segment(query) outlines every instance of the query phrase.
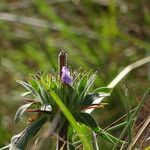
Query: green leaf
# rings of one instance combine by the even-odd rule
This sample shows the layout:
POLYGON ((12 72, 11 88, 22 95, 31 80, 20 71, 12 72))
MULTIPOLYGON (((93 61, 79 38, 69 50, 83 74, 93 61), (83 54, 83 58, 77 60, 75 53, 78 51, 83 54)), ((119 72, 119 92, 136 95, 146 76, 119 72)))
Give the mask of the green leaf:
POLYGON ((35 91, 31 85, 23 81, 19 80, 15 81, 20 84, 24 87, 29 91, 32 93, 35 93, 35 91))
POLYGON ((40 96, 38 92, 40 91, 38 90, 40 90, 36 79, 34 79, 36 77, 33 76, 32 75, 33 79, 28 79, 30 80, 28 81, 31 86, 34 90, 34 93, 32 93, 34 97, 40 101, 42 103, 43 103, 40 96))
POLYGON ((60 95, 61 99, 65 105, 69 110, 73 109, 74 102, 75 104, 76 102, 76 98, 75 100, 76 93, 73 87, 69 85, 63 85, 61 88, 61 94, 60 95))
POLYGON ((103 97, 110 96, 110 95, 112 91, 112 89, 110 88, 104 87, 100 87, 96 89, 95 89, 93 93, 97 94, 95 93, 99 94, 99 98, 103 97))
POLYGON ((50 102, 51 100, 49 99, 51 99, 49 95, 42 85, 39 83, 38 84, 38 80, 37 83, 39 87, 39 91, 38 92, 40 96, 43 103, 44 104, 52 104, 50 102))
MULTIPOLYGON (((92 129, 95 133, 100 134, 102 138, 103 138, 109 142, 113 144, 118 141, 118 138, 117 138, 113 136, 107 132, 100 128, 95 120, 90 114, 82 112, 79 113, 75 115, 76 120, 83 123, 92 129)), ((120 141, 120 143, 123 143, 123 141, 120 141)))
POLYGON ((82 112, 75 114, 75 117, 78 122, 82 122, 83 123, 89 127, 92 128, 93 131, 98 132, 99 131, 99 127, 94 118, 89 114, 82 112))
POLYGON ((81 79, 78 89, 79 95, 77 103, 80 103, 83 99, 90 88, 94 82, 96 78, 97 74, 97 73, 96 71, 93 75, 92 74, 88 80, 88 75, 83 76, 81 79))
POLYGON ((16 82, 20 84, 24 87, 29 91, 31 91, 32 90, 30 85, 29 84, 25 82, 20 80, 16 80, 16 82))
MULTIPOLYGON (((119 129, 125 126, 127 126, 125 125, 129 122, 125 121, 123 122, 118 124, 111 127, 106 130, 107 131, 114 131, 119 129)), ((131 123, 135 121, 135 118, 134 118, 131 123)))
POLYGON ((28 95, 32 93, 29 91, 30 92, 26 92, 20 95, 20 98, 23 98, 28 95))
POLYGON ((80 101, 80 104, 81 108, 88 106, 89 106, 96 100, 102 97, 110 96, 110 94, 112 91, 112 89, 111 88, 103 87, 99 87, 101 88, 97 88, 96 91, 95 89, 93 93, 90 93, 86 95, 82 101, 80 101))
POLYGON ((100 87, 96 89, 95 89, 93 93, 105 93, 110 94, 112 92, 112 88, 104 87, 100 87))
MULTIPOLYGON (((91 128, 90 128, 84 124, 82 124, 84 123, 80 124, 82 132, 84 133, 85 136, 86 134, 86 138, 89 144, 90 142, 91 144, 93 149, 93 143, 92 139, 93 141, 92 132, 91 128)), ((95 149, 94 148, 94 150, 95 150, 95 149)))
POLYGON ((32 137, 36 134, 46 121, 47 120, 47 116, 46 115, 42 117, 37 120, 27 127, 24 131, 19 134, 12 137, 11 139, 11 143, 10 150, 14 150, 15 149, 20 150, 24 150, 27 144, 32 137))
POLYGON ((53 102, 51 97, 50 96, 42 83, 40 83, 40 81, 35 77, 33 78, 36 78, 29 81, 30 83, 34 88, 36 92, 37 97, 42 104, 51 104, 49 105, 53 106, 53 102))
POLYGON ((73 139, 72 141, 74 133, 72 126, 69 125, 67 135, 67 142, 68 140, 67 145, 67 150, 75 150, 75 148, 73 144, 73 139))
POLYGON ((93 93, 87 94, 84 98, 80 103, 81 108, 88 106, 90 106, 95 100, 100 98, 103 97, 109 96, 111 94, 105 93, 101 93, 103 92, 99 93, 93 93))
POLYGON ((84 98, 80 103, 80 106, 81 108, 89 106, 93 103, 93 101, 99 98, 100 97, 99 94, 95 94, 91 93, 92 94, 87 94, 84 98))
POLYGON ((88 77, 86 73, 79 81, 77 87, 78 92, 81 93, 83 92, 86 86, 88 79, 88 77))
POLYGON ((24 87, 30 92, 31 92, 32 95, 42 103, 42 102, 39 96, 37 91, 38 91, 36 87, 34 86, 32 86, 36 84, 34 80, 32 80, 32 83, 35 83, 32 85, 33 84, 29 84, 23 81, 19 80, 15 81, 20 84, 24 87))
POLYGON ((78 82, 80 79, 82 74, 80 73, 79 72, 73 80, 73 84, 72 82, 73 87, 77 87, 78 83, 78 82))
POLYGON ((93 84, 97 76, 97 72, 95 72, 88 80, 86 86, 84 90, 84 93, 87 93, 90 88, 93 84))
POLYGON ((18 123, 18 122, 24 113, 27 109, 28 108, 35 102, 31 102, 33 103, 29 103, 22 106, 18 109, 15 115, 15 117, 14 122, 17 123, 18 123))

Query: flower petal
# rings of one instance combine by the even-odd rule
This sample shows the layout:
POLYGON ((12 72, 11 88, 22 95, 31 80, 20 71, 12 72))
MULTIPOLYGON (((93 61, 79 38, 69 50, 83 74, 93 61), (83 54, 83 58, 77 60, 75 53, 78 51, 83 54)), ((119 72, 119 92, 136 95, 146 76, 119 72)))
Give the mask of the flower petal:
POLYGON ((70 76, 70 72, 68 68, 65 66, 63 66, 62 69, 62 73, 61 80, 65 83, 70 85, 72 82, 72 77, 70 76))

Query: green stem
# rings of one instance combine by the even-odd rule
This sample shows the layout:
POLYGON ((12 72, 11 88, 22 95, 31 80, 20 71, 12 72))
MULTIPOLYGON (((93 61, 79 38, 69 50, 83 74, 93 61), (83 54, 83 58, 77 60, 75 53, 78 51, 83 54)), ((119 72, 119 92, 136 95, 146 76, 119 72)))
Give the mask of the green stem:
POLYGON ((63 103, 59 97, 58 97, 54 91, 50 91, 50 94, 53 99, 59 107, 62 112, 72 126, 76 131, 77 132, 79 137, 81 140, 83 145, 83 149, 88 150, 93 150, 92 145, 89 143, 88 142, 86 138, 86 137, 81 129, 81 128, 77 123, 73 116, 63 103))

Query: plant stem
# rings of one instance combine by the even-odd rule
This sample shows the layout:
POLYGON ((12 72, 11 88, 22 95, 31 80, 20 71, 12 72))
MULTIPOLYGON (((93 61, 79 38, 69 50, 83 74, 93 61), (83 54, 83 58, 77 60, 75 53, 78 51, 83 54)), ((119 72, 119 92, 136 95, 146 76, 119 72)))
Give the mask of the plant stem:
POLYGON ((82 142, 83 146, 83 149, 88 150, 93 150, 91 143, 89 143, 86 137, 86 134, 85 136, 80 126, 76 121, 71 113, 66 107, 63 103, 62 100, 58 97, 54 91, 50 91, 50 94, 53 99, 59 107, 62 112, 72 127, 74 128, 82 142))
POLYGON ((63 150, 67 150, 67 144, 66 141, 67 141, 67 131, 68 131, 68 123, 66 122, 64 123, 64 125, 63 125, 62 129, 59 132, 58 134, 59 135, 57 140, 57 150, 60 150, 62 147, 63 146, 63 150), (59 137, 61 137, 59 138, 59 137), (61 138, 61 139, 60 139, 61 138))

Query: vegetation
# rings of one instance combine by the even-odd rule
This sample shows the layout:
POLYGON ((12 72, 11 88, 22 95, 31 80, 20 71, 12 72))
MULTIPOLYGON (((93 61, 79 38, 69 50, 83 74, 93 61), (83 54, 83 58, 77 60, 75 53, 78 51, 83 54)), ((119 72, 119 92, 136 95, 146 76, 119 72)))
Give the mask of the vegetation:
POLYGON ((1 107, 0 112, 0 147, 7 145, 11 142, 12 149, 15 147, 23 149, 27 145, 26 149, 40 149, 48 147, 52 144, 51 149, 56 149, 56 140, 58 140, 58 145, 72 149, 106 149, 132 149, 134 146, 142 149, 148 148, 149 109, 149 64, 150 60, 149 53, 150 46, 148 40, 150 35, 149 30, 150 21, 148 0, 141 1, 137 0, 133 1, 120 1, 114 0, 110 1, 92 0, 75 1, 65 0, 46 1, 38 0, 34 1, 0 0, 0 16, 1 70, 0 74, 1 88, 0 94, 1 96, 0 103, 1 107), (65 50, 68 55, 68 64, 70 65, 65 64, 66 67, 70 66, 71 77, 68 82, 63 80, 58 74, 62 67, 58 68, 57 55, 61 50, 65 50), (16 80, 25 87, 27 91, 25 91, 15 82, 16 80), (20 101, 18 100, 20 95, 25 104, 20 107, 20 101), (17 145, 14 143, 21 137, 17 145), (16 126, 13 121, 14 115, 16 124, 16 126), (17 134, 24 129, 25 128, 24 132, 17 134), (77 81, 74 79, 78 75, 77 81), (63 134, 61 129, 65 131, 63 134), (122 69, 128 66, 125 70, 122 69))

